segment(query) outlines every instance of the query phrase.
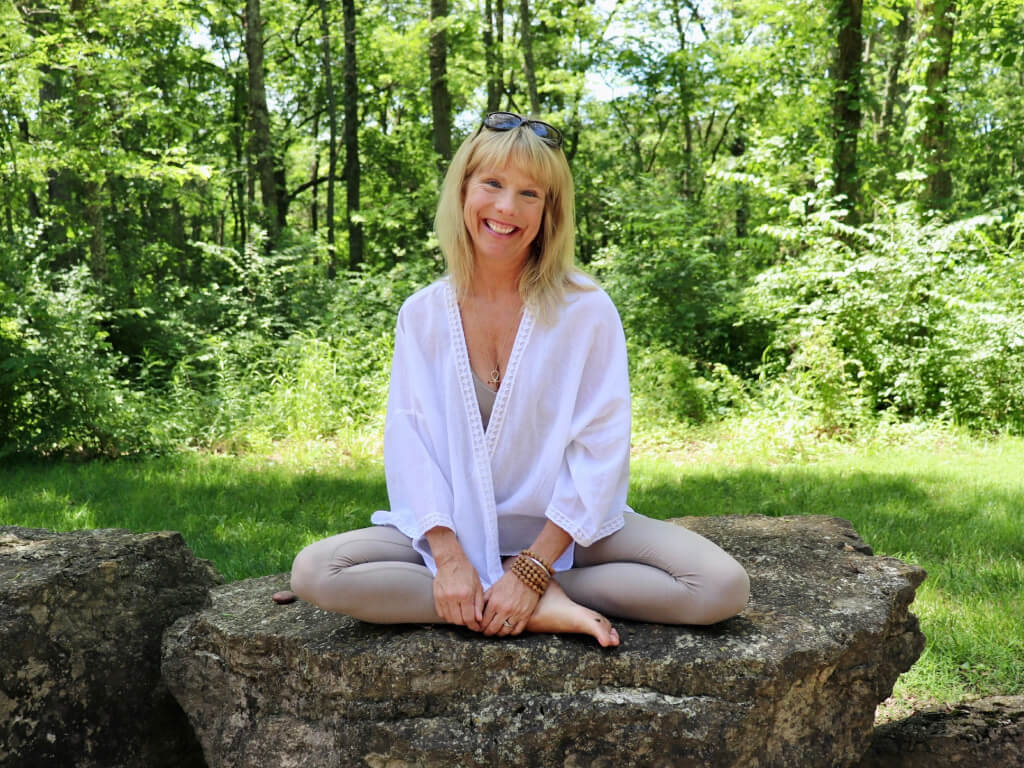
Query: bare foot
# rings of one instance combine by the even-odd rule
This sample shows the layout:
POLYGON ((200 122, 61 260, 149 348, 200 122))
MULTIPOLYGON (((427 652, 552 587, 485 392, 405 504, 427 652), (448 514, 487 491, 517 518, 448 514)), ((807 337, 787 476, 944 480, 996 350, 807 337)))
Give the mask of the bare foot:
POLYGON ((553 579, 526 626, 527 631, 539 633, 580 633, 594 636, 602 647, 618 646, 620 641, 617 631, 604 616, 571 600, 560 586, 553 579))

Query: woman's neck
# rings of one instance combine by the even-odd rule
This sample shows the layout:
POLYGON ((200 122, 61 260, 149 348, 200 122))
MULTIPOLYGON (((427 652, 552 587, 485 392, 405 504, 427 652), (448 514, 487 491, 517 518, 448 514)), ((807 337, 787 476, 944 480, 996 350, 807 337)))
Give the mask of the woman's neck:
POLYGON ((519 281, 522 265, 517 265, 506 269, 490 265, 484 268, 478 260, 474 266, 474 271, 467 293, 468 297, 477 300, 502 303, 519 300, 519 281))

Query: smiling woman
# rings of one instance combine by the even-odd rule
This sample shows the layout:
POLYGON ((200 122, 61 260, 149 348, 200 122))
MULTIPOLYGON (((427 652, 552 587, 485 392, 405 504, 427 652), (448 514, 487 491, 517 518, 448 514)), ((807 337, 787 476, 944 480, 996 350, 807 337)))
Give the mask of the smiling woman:
MULTIPOLYGON (((548 318, 563 298, 566 290, 572 290, 581 283, 568 277, 579 272, 574 267, 575 245, 574 187, 571 172, 560 146, 551 143, 550 132, 556 130, 549 126, 538 135, 535 128, 548 125, 535 121, 517 123, 514 129, 505 128, 506 123, 498 123, 498 127, 488 127, 491 121, 486 120, 479 131, 461 146, 452 161, 442 187, 435 222, 439 243, 444 254, 452 282, 460 299, 464 298, 473 282, 476 262, 470 220, 465 213, 471 183, 482 172, 514 171, 523 177, 514 181, 525 182, 522 192, 536 194, 542 201, 542 216, 536 236, 528 242, 525 261, 517 277, 518 291, 524 302, 530 304, 543 318, 548 318)), ((489 180, 501 185, 502 180, 494 178, 489 180)))
POLYGON ((435 226, 451 274, 408 298, 399 314, 384 439, 385 465, 390 508, 373 514, 374 527, 340 534, 307 546, 294 560, 291 588, 301 597, 324 608, 378 623, 452 623, 487 635, 510 636, 526 631, 584 633, 606 647, 619 645, 619 635, 604 613, 635 620, 679 624, 711 624, 734 616, 745 606, 750 584, 744 569, 718 546, 687 529, 637 515, 627 505, 631 415, 625 339, 618 313, 608 296, 574 266, 573 184, 557 128, 510 113, 493 113, 455 155, 443 185, 435 226))

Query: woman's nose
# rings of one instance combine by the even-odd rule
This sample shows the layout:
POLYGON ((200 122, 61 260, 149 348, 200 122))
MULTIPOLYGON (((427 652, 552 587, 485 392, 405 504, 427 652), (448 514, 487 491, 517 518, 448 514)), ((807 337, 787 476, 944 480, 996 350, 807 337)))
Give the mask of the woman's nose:
POLYGON ((512 212, 515 208, 515 194, 510 190, 502 190, 496 202, 497 210, 505 212, 512 212))

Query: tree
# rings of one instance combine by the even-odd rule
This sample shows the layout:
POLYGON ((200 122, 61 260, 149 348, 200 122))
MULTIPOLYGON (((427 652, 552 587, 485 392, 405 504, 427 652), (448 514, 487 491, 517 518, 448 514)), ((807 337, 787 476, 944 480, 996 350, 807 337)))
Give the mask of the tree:
POLYGON ((519 8, 520 12, 520 36, 523 54, 524 73, 526 77, 531 115, 541 115, 541 106, 538 92, 536 70, 534 61, 529 0, 520 0, 519 8))
POLYGON ((928 51, 924 87, 924 126, 919 140, 926 178, 921 203, 925 209, 942 210, 951 206, 953 191, 951 168, 952 137, 950 124, 948 82, 953 52, 953 38, 957 9, 956 0, 933 0, 922 8, 922 41, 928 51))
MULTIPOLYGON (((331 42, 330 27, 327 8, 327 0, 319 0, 323 76, 327 102, 329 130, 328 149, 327 207, 326 211, 328 254, 329 269, 334 270, 336 262, 335 221, 335 180, 337 165, 337 116, 336 101, 333 82, 331 58, 331 42)), ((316 164, 313 173, 314 191, 318 184, 316 164)), ((314 134, 314 140, 319 139, 314 134)))
POLYGON ((439 155, 441 168, 445 166, 452 156, 451 137, 451 97, 447 82, 447 34, 445 26, 447 21, 448 7, 447 0, 430 0, 430 11, 431 29, 429 49, 430 79, 433 131, 433 144, 435 152, 439 155))
POLYGON ((863 36, 862 31, 862 0, 833 0, 833 21, 836 31, 835 55, 832 69, 833 91, 832 117, 833 121, 833 139, 832 162, 835 194, 841 199, 841 205, 849 211, 848 222, 855 225, 860 192, 857 158, 858 137, 861 125, 863 36))
MULTIPOLYGON (((344 68, 343 79, 344 139, 346 154, 343 174, 346 182, 346 223, 348 231, 349 269, 355 270, 364 261, 362 220, 360 214, 360 167, 358 130, 359 126, 358 77, 356 50, 356 13, 354 0, 343 0, 342 5, 344 20, 344 68)), ((334 278, 335 266, 332 262, 329 275, 334 278)))
POLYGON ((248 65, 248 109, 250 128, 250 157, 255 166, 255 175, 259 180, 262 204, 261 219, 268 233, 268 248, 272 249, 279 239, 280 229, 278 219, 278 199, 270 121, 265 84, 263 24, 259 0, 246 0, 245 13, 245 46, 248 65))
POLYGON ((487 87, 486 112, 498 111, 503 90, 503 79, 502 75, 503 63, 502 51, 504 43, 504 0, 484 0, 484 28, 482 34, 487 87))

